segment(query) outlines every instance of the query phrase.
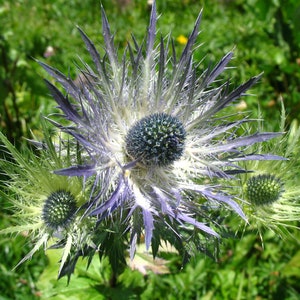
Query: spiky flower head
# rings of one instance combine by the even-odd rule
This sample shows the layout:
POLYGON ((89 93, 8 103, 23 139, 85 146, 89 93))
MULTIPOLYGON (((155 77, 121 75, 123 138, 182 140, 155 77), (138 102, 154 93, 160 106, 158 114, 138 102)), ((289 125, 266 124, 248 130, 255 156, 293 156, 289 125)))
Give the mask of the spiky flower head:
MULTIPOLYGON (((155 254, 161 239, 169 241, 183 253, 186 247, 203 250, 202 236, 220 237, 215 229, 218 225, 217 221, 210 218, 210 211, 224 206, 233 209, 241 218, 245 219, 244 213, 231 195, 215 182, 219 178, 230 178, 243 171, 238 165, 239 161, 278 158, 272 155, 246 154, 245 149, 254 143, 266 141, 278 135, 274 133, 256 133, 249 136, 245 134, 238 136, 237 132, 247 120, 236 116, 235 122, 221 115, 221 111, 247 92, 249 88, 259 80, 260 76, 253 77, 245 83, 235 88, 229 82, 216 87, 212 85, 216 79, 226 68, 233 55, 230 51, 212 68, 205 69, 201 75, 197 76, 200 65, 193 61, 194 45, 197 39, 201 17, 200 13, 191 34, 181 55, 177 56, 171 38, 156 40, 156 7, 154 1, 146 41, 140 46, 134 38, 133 45, 129 43, 121 59, 118 56, 105 12, 102 7, 102 26, 105 53, 101 56, 92 42, 80 28, 79 31, 94 63, 93 67, 86 65, 80 70, 79 84, 52 67, 40 62, 44 68, 63 88, 67 95, 63 94, 57 87, 47 80, 45 80, 54 98, 70 123, 66 126, 64 121, 53 121, 60 129, 74 137, 84 148, 86 153, 84 163, 55 171, 58 175, 90 177, 94 178, 87 214, 98 217, 98 225, 110 218, 115 222, 119 218, 125 226, 123 236, 130 231, 130 256, 134 255, 136 244, 144 233, 147 250, 152 242, 152 249, 155 254)), ((111 252, 108 244, 106 251, 111 252)), ((103 243, 98 247, 105 247, 103 243)))
MULTIPOLYGON (((300 127, 295 120, 290 126, 290 128, 286 134, 272 141, 265 145, 255 145, 251 147, 250 151, 263 151, 267 152, 271 151, 281 156, 286 158, 286 160, 271 161, 254 161, 246 163, 247 167, 255 172, 241 175, 241 178, 244 191, 244 197, 246 201, 243 205, 243 209, 249 220, 249 226, 258 231, 263 241, 263 232, 267 229, 271 230, 282 237, 293 236, 293 230, 299 230, 298 222, 300 218, 300 202, 299 177, 295 171, 299 169, 300 163, 298 152, 300 145, 300 127)), ((285 117, 284 108, 282 108, 281 127, 281 131, 285 132, 285 117)))
POLYGON ((282 181, 274 175, 270 174, 262 174, 254 176, 249 178, 246 184, 246 195, 248 200, 254 205, 268 205, 278 200, 281 196, 284 190, 282 181))
POLYGON ((66 229, 68 226, 74 219, 77 208, 75 197, 67 190, 57 190, 49 195, 45 201, 42 212, 42 218, 46 226, 55 230, 61 227, 66 229))
POLYGON ((6 156, 0 160, 0 166, 5 177, 1 184, 0 195, 12 204, 12 226, 0 230, 0 234, 9 234, 26 232, 31 239, 34 245, 33 249, 19 262, 17 266, 28 259, 43 246, 45 250, 49 247, 58 247, 64 249, 59 274, 63 269, 72 249, 78 251, 88 244, 86 237, 86 221, 82 222, 80 220, 79 208, 83 205, 85 200, 83 184, 81 178, 68 178, 53 174, 53 170, 60 168, 72 160, 69 154, 68 146, 61 142, 59 138, 52 135, 45 125, 45 121, 42 121, 45 140, 43 143, 34 142, 35 146, 31 145, 25 148, 20 152, 10 143, 2 133, 0 133, 0 140, 6 156), (57 143, 53 143, 55 139, 57 143))
POLYGON ((171 164, 182 156, 184 149, 186 134, 183 124, 175 117, 164 113, 156 113, 145 117, 135 123, 129 130, 125 139, 126 144, 125 148, 131 160, 136 160, 146 166, 167 166, 171 164))

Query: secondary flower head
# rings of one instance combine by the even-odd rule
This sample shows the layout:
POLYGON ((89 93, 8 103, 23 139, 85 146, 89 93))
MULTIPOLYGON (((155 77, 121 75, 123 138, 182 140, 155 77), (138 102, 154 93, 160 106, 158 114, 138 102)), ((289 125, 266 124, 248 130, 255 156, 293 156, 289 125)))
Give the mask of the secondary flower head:
POLYGON ((261 174, 259 175, 253 176, 248 179, 245 187, 247 199, 253 204, 258 206, 261 205, 269 205, 274 202, 278 200, 282 195, 283 191, 283 184, 281 180, 274 175, 268 174, 261 174))
MULTIPOLYGON (((247 162, 247 167, 255 171, 252 173, 241 175, 244 197, 247 201, 243 205, 243 209, 245 213, 249 218, 249 226, 253 229, 257 229, 263 239, 264 229, 269 229, 283 237, 292 235, 294 229, 300 230, 297 224, 300 218, 300 203, 299 178, 295 176, 295 172, 300 166, 298 151, 300 144, 300 128, 295 120, 291 125, 289 131, 283 136, 263 146, 256 145, 252 147, 252 151, 271 151, 287 158, 287 160, 251 162, 247 162)), ((282 112, 281 130, 285 131, 285 118, 284 109, 282 112)))
POLYGON ((0 132, 0 140, 5 149, 6 157, 1 159, 0 166, 4 173, 8 179, 1 182, 1 196, 6 198, 8 202, 12 204, 12 217, 15 224, 0 231, 1 234, 7 234, 27 232, 34 244, 33 249, 19 262, 17 266, 31 257, 40 247, 44 246, 45 250, 48 246, 63 248, 64 252, 61 262, 60 272, 62 271, 69 256, 72 248, 77 250, 86 245, 87 241, 83 243, 79 243, 79 235, 83 241, 85 234, 83 229, 86 225, 86 222, 79 222, 78 210, 84 202, 84 191, 82 183, 79 178, 68 178, 53 174, 53 170, 63 167, 66 162, 70 163, 71 157, 63 152, 68 151, 61 142, 57 145, 53 143, 50 131, 44 126, 45 143, 36 144, 37 148, 27 147, 20 153, 0 132))
POLYGON ((276 156, 247 154, 244 150, 252 144, 265 141, 278 135, 274 133, 256 133, 250 136, 237 134, 247 120, 237 117, 234 122, 220 112, 246 93, 249 88, 259 80, 258 76, 235 88, 228 82, 215 87, 215 79, 222 73, 233 56, 232 51, 225 55, 215 67, 206 69, 199 77, 198 73, 199 65, 192 60, 201 18, 201 12, 197 19, 193 30, 181 55, 176 55, 174 45, 170 38, 162 38, 156 43, 156 9, 154 1, 146 41, 140 46, 134 38, 120 60, 116 50, 106 15, 102 8, 102 25, 105 54, 101 56, 92 42, 83 31, 79 30, 94 63, 93 67, 86 65, 81 70, 79 84, 52 67, 40 62, 44 69, 65 89, 66 96, 55 86, 46 80, 48 86, 69 124, 53 122, 56 126, 74 137, 86 150, 86 163, 55 171, 58 175, 90 177, 94 175, 94 182, 86 214, 99 216, 99 223, 109 217, 120 216, 130 232, 130 253, 133 258, 137 242, 144 233, 146 247, 158 245, 161 239, 169 240, 180 248, 189 240, 189 246, 193 241, 198 250, 203 248, 201 235, 219 237, 214 228, 219 224, 211 218, 209 211, 225 206, 232 209, 241 217, 245 219, 244 214, 234 199, 214 181, 219 178, 230 178, 243 171, 238 165, 239 161, 258 159, 277 159, 276 156), (194 233, 192 240, 186 232, 194 233))
POLYGON ((56 190, 49 195, 45 201, 42 212, 42 218, 46 226, 47 227, 56 230, 60 228, 67 228, 72 221, 74 220, 77 207, 76 201, 74 196, 67 190, 56 190))

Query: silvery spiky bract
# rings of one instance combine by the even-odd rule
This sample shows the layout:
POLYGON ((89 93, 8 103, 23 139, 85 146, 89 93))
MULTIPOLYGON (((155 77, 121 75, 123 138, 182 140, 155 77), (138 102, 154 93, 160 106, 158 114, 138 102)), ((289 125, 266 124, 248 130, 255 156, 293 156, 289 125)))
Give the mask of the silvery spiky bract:
POLYGON ((102 8, 102 25, 105 55, 100 56, 93 43, 80 28, 79 31, 94 63, 93 67, 85 65, 77 82, 64 75, 56 69, 40 62, 44 68, 65 90, 66 96, 55 86, 46 80, 48 87, 70 125, 52 120, 55 125, 75 138, 83 147, 86 154, 84 163, 56 171, 56 174, 68 176, 81 176, 94 178, 90 198, 85 208, 87 215, 98 216, 98 223, 118 213, 128 225, 126 230, 130 232, 130 253, 133 258, 137 242, 144 233, 147 249, 154 240, 169 239, 162 234, 167 230, 179 241, 183 241, 184 235, 181 231, 195 231, 217 237, 218 233, 214 229, 214 220, 209 218, 209 209, 215 209, 224 204, 234 210, 240 217, 245 218, 244 214, 231 195, 215 182, 219 178, 230 178, 244 170, 238 165, 239 161, 252 160, 278 159, 271 155, 247 154, 245 149, 254 143, 266 141, 278 135, 274 133, 262 133, 237 135, 238 129, 242 129, 246 119, 229 120, 224 113, 221 117, 220 112, 240 97, 254 84, 258 81, 260 76, 254 77, 236 88, 231 88, 232 84, 225 83, 215 88, 215 80, 226 68, 234 53, 229 52, 212 68, 206 69, 200 76, 197 74, 199 66, 193 59, 194 46, 197 38, 201 17, 200 13, 186 45, 180 56, 176 56, 174 44, 170 38, 156 40, 156 7, 153 3, 146 42, 139 46, 134 38, 132 44, 128 43, 127 49, 120 59, 117 53, 106 15, 102 8))

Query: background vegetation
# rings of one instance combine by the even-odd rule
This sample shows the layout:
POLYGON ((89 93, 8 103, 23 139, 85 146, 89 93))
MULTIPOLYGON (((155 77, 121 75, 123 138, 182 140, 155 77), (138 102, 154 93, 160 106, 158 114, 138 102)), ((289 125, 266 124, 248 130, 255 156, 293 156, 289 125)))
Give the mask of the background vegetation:
MULTIPOLYGON (((158 275, 151 271, 146 277, 139 272, 128 269, 114 288, 109 287, 109 269, 104 261, 100 266, 96 261, 88 271, 80 266, 68 289, 64 280, 56 281, 57 266, 54 251, 47 258, 41 253, 15 271, 10 270, 29 250, 32 246, 24 243, 25 237, 0 237, 0 299, 35 299, 50 297, 54 299, 85 299, 87 294, 92 299, 282 299, 300 299, 300 257, 299 242, 291 240, 282 240, 270 232, 265 233, 265 249, 261 249, 261 243, 255 232, 245 232, 242 240, 229 240, 224 242, 219 263, 199 255, 179 273, 175 254, 168 257, 170 274, 158 275), (60 291, 57 295, 53 287, 60 291)), ((171 31, 179 52, 182 48, 184 39, 190 33, 199 10, 204 8, 201 34, 198 41, 204 44, 195 52, 195 59, 204 61, 199 68, 205 68, 211 60, 213 64, 228 51, 235 48, 235 58, 231 66, 236 67, 225 74, 238 84, 264 71, 262 82, 251 90, 255 96, 246 98, 247 102, 240 106, 255 112, 259 102, 267 122, 275 129, 279 121, 280 102, 284 101, 289 121, 300 118, 300 5, 298 0, 272 0, 268 1, 252 0, 211 0, 207 1, 185 0, 157 0, 158 12, 162 14, 157 25, 164 36, 171 31)), ((65 1, 23 0, 5 1, 0 4, 0 118, 1 129, 17 147, 21 147, 25 137, 30 137, 30 130, 39 135, 39 117, 53 112, 54 105, 42 80, 45 75, 33 58, 45 61, 76 78, 76 68, 74 64, 78 54, 83 60, 90 61, 75 25, 79 25, 101 50, 102 39, 101 34, 100 5, 98 0, 75 0, 65 1)), ((133 32, 138 41, 142 41, 149 21, 149 8, 146 0, 102 0, 113 31, 116 31, 116 40, 121 52, 133 32)), ((1 198, 0 228, 5 228, 10 222, 8 205, 1 198)), ((166 269, 164 265, 155 266, 150 262, 152 269, 161 272, 166 269)), ((138 265, 144 266, 149 259, 140 254, 141 260, 138 265)))

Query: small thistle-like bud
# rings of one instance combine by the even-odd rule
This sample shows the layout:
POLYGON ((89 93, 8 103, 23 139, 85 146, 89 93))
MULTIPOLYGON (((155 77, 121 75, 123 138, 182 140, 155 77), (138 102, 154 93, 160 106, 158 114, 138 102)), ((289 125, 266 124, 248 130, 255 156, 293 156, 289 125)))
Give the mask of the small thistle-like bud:
POLYGON ((42 214, 42 218, 46 225, 48 227, 55 230, 59 228, 65 228, 73 221, 77 207, 76 206, 76 201, 74 197, 70 192, 64 190, 60 190, 50 194, 50 195, 46 200, 43 209, 42 214))
POLYGON ((175 117, 164 113, 156 113, 143 118, 134 124, 127 133, 126 140, 126 150, 129 156, 138 160, 145 165, 150 166, 166 166, 171 164, 182 156, 184 149, 186 134, 183 124, 175 117))
POLYGON ((246 194, 248 199, 252 204, 259 205, 269 205, 278 200, 282 194, 284 190, 282 181, 278 178, 273 175, 269 174, 264 174, 260 175, 254 176, 247 181, 246 188, 246 194))

